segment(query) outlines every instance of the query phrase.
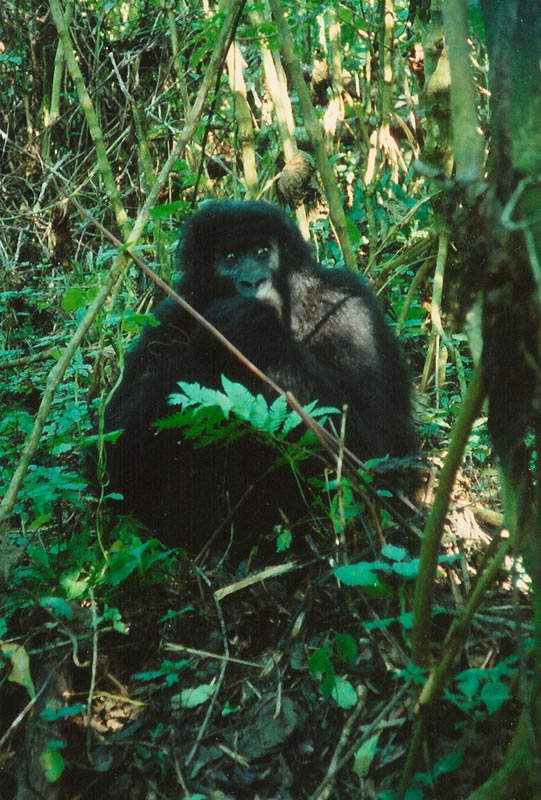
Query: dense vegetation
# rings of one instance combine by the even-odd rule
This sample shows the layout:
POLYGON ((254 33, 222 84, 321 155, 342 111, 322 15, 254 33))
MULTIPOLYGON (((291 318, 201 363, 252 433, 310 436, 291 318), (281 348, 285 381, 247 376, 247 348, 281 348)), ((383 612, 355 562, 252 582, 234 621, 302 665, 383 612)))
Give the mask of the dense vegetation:
MULTIPOLYGON (((343 2, 219 2, 5 0, 0 9, 0 455, 0 708, 0 796, 7 798, 179 798, 541 798, 541 501, 538 476, 540 366, 541 23, 534 0, 465 5, 461 0, 343 2), (285 525, 267 533, 272 558, 254 552, 239 560, 167 550, 132 520, 116 518, 86 482, 82 457, 116 381, 126 350, 162 294, 139 260, 170 285, 179 269, 173 258, 180 224, 205 197, 263 198, 281 204, 314 241, 321 264, 362 271, 377 292, 407 356, 416 391, 416 417, 424 463, 369 464, 359 472, 331 459, 319 482, 306 488, 309 537, 285 525)), ((216 398, 191 387, 192 428, 202 437, 231 436, 250 422, 296 467, 301 458, 280 434, 277 412, 235 388, 216 398), (228 425, 215 424, 227 406, 228 425)), ((284 401, 279 423, 289 424, 284 401)))

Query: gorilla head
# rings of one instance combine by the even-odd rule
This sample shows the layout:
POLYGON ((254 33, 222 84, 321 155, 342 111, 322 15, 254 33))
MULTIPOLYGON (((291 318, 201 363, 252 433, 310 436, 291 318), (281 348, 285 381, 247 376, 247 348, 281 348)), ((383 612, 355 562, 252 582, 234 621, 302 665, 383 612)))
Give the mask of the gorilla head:
POLYGON ((287 272, 312 261, 312 249, 303 239, 295 225, 279 208, 263 202, 240 202, 226 201, 209 201, 185 223, 178 249, 178 257, 183 273, 182 287, 189 290, 197 301, 202 304, 218 297, 226 297, 235 295, 257 297, 256 288, 263 289, 269 285, 271 276, 276 280, 284 272, 287 264, 287 272), (258 281, 259 274, 264 281, 258 281))

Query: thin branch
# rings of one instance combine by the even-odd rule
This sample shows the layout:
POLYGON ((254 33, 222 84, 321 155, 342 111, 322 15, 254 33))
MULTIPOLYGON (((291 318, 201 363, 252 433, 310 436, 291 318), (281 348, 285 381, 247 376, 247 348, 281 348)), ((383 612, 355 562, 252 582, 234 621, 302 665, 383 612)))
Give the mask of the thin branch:
POLYGON ((412 639, 413 661, 422 667, 428 663, 432 617, 432 607, 435 577, 445 517, 452 488, 472 426, 480 411, 485 394, 482 367, 480 362, 475 368, 469 388, 453 431, 447 455, 440 475, 438 489, 424 531, 420 554, 419 574, 416 585, 412 639))

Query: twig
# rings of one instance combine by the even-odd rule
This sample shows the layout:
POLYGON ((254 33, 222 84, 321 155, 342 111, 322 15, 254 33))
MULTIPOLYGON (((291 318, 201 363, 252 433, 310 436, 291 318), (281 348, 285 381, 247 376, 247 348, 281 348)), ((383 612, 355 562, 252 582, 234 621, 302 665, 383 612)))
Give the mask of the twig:
MULTIPOLYGON (((5 733, 0 739, 0 751, 12 733, 28 714, 32 709, 45 690, 54 673, 52 671, 36 693, 11 723, 5 733)), ((66 660, 67 656, 65 656, 62 661, 66 660)))
POLYGON ((365 686, 359 688, 359 698, 352 712, 346 721, 330 762, 326 775, 310 799, 311 800, 327 800, 333 790, 332 784, 334 779, 343 765, 341 758, 343 752, 349 742, 350 735, 357 720, 360 714, 364 708, 367 694, 365 686))
POLYGON ((436 573, 445 516, 447 512, 452 488, 472 426, 480 412, 485 395, 482 366, 480 362, 475 369, 457 421, 454 427, 448 450, 440 476, 436 496, 426 523, 421 546, 419 574, 416 584, 414 604, 414 619, 412 637, 413 660, 417 665, 424 666, 429 662, 429 648, 432 619, 432 607, 436 573))
POLYGON ((257 669, 262 669, 265 665, 262 663, 252 662, 224 655, 189 647, 181 644, 168 643, 164 645, 164 650, 175 652, 184 652, 195 657, 198 657, 212 660, 225 661, 232 663, 257 669))
POLYGON ((87 756, 91 764, 94 764, 94 759, 92 753, 92 728, 91 724, 92 706, 97 673, 98 653, 98 627, 96 603, 92 587, 89 587, 92 623, 92 652, 91 675, 90 683, 87 702, 86 727, 86 742, 87 756))
POLYGON ((0 369, 10 369, 19 367, 45 360, 53 356, 53 349, 48 349, 40 353, 29 356, 24 356, 4 361, 0 361, 0 369))
POLYGON ((225 623, 219 601, 215 598, 215 602, 222 633, 223 646, 224 650, 224 655, 226 659, 223 663, 216 683, 216 687, 209 704, 203 723, 200 728, 195 742, 185 762, 187 767, 193 761, 209 723, 211 715, 215 706, 219 692, 225 676, 225 672, 227 668, 229 657, 229 647, 225 623))
POLYGON ((294 563, 287 563, 279 565, 268 567, 264 569, 255 575, 251 575, 241 580, 215 591, 214 596, 217 601, 224 599, 226 596, 244 589, 256 583, 259 583, 270 578, 274 578, 286 573, 302 568, 307 565, 301 565, 294 563))
POLYGON ((488 588, 494 580, 500 569, 504 560, 511 548, 512 536, 502 542, 492 561, 488 565, 469 594, 461 613, 453 622, 443 644, 441 657, 439 662, 430 673, 421 691, 415 711, 417 715, 398 791, 398 800, 403 800, 410 785, 425 739, 431 711, 440 696, 444 685, 464 643, 469 624, 482 601, 488 588))

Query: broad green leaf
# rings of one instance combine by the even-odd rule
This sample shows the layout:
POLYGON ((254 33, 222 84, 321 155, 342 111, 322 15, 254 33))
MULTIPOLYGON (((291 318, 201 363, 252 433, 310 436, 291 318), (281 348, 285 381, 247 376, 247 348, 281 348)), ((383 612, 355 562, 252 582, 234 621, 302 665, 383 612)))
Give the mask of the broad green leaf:
POLYGON ((396 621, 396 617, 391 617, 389 618, 383 618, 371 621, 363 621, 363 626, 367 631, 378 630, 383 629, 388 627, 396 621))
POLYGON ((391 568, 394 573, 406 579, 414 579, 418 576, 419 570, 419 559, 411 559, 411 560, 394 563, 391 568))
POLYGON ((74 569, 63 574, 60 578, 60 584, 69 599, 75 599, 81 597, 87 589, 90 582, 90 577, 82 578, 80 576, 80 572, 78 569, 74 569))
POLYGON ((276 550, 278 553, 285 552, 290 549, 292 542, 293 537, 290 530, 287 529, 280 532, 277 538, 276 546, 276 550))
POLYGON ((358 698, 357 694, 352 684, 346 679, 340 676, 335 676, 334 685, 332 689, 331 695, 340 708, 347 709, 351 708, 356 705, 358 698))
POLYGON ((63 296, 61 304, 63 309, 68 312, 75 311, 82 307, 90 304, 96 297, 99 291, 99 286, 88 288, 72 287, 67 290, 63 296))
POLYGON ((472 699, 479 689, 480 682, 479 678, 472 673, 472 671, 466 671, 461 679, 457 681, 458 687, 465 697, 472 699))
POLYGON ((134 311, 127 310, 120 313, 111 314, 104 323, 106 327, 116 326, 122 323, 123 329, 127 332, 137 331, 143 326, 148 325, 155 327, 159 326, 160 322, 153 313, 141 313, 134 311))
POLYGON ((510 696, 509 690, 507 685, 499 681, 489 681, 484 684, 481 690, 481 698, 486 707, 489 714, 495 713, 510 696))
POLYGON ((334 676, 334 668, 330 659, 331 649, 328 647, 320 647, 309 657, 309 668, 312 675, 316 680, 321 680, 324 675, 330 675, 334 676))
POLYGON ((380 732, 371 737, 361 745, 355 753, 354 760, 354 770, 360 779, 367 776, 374 758, 377 752, 377 747, 380 735, 380 732))
POLYGON ((182 708, 192 708, 207 702, 214 694, 216 690, 216 684, 201 684, 200 686, 190 689, 186 689, 173 697, 172 702, 179 703, 182 708))
POLYGON ((337 634, 335 641, 335 648, 339 660, 350 665, 354 663, 357 657, 358 651, 357 643, 351 635, 347 634, 337 634))
POLYGON ((381 549, 381 555, 393 561, 402 561, 408 557, 408 553, 406 549, 402 547, 398 547, 393 545, 387 544, 381 549))
POLYGON ((73 704, 75 705, 58 708, 45 708, 40 714, 41 718, 48 722, 52 722, 56 720, 66 718, 80 714, 85 711, 86 707, 84 704, 73 704))
POLYGON ((335 569, 334 573, 339 580, 346 585, 357 586, 375 586, 379 584, 379 579, 376 573, 373 569, 373 565, 368 562, 360 562, 356 564, 341 566, 335 569))
POLYGON ((151 219, 166 219, 172 216, 178 216, 178 212, 184 212, 187 205, 186 201, 178 200, 170 203, 162 204, 153 207, 151 211, 151 219))
POLYGON ((66 619, 72 619, 73 615, 72 609, 69 605, 63 598, 53 597, 44 597, 39 601, 39 605, 44 609, 48 610, 56 616, 64 617, 66 619))
POLYGON ((464 751, 459 749, 445 756, 436 762, 433 768, 433 772, 435 777, 454 771, 460 767, 463 761, 464 751))
POLYGON ((48 747, 40 754, 40 762, 43 768, 46 779, 51 783, 55 783, 62 774, 65 768, 65 762, 61 754, 55 748, 48 747))
POLYGON ((358 562, 357 564, 342 566, 335 569, 334 573, 339 580, 346 585, 362 587, 363 591, 373 597, 383 598, 393 596, 392 588, 387 582, 380 579, 375 570, 378 569, 388 570, 388 565, 384 565, 379 562, 358 562))
POLYGON ((5 658, 9 659, 12 668, 8 677, 8 681, 19 684, 25 688, 32 699, 35 695, 35 688, 30 673, 29 657, 24 647, 20 645, 9 643, 2 643, 0 647, 5 658))
POLYGON ((400 623, 405 630, 411 630, 413 627, 413 612, 404 612, 399 615, 398 619, 399 625, 400 623))

